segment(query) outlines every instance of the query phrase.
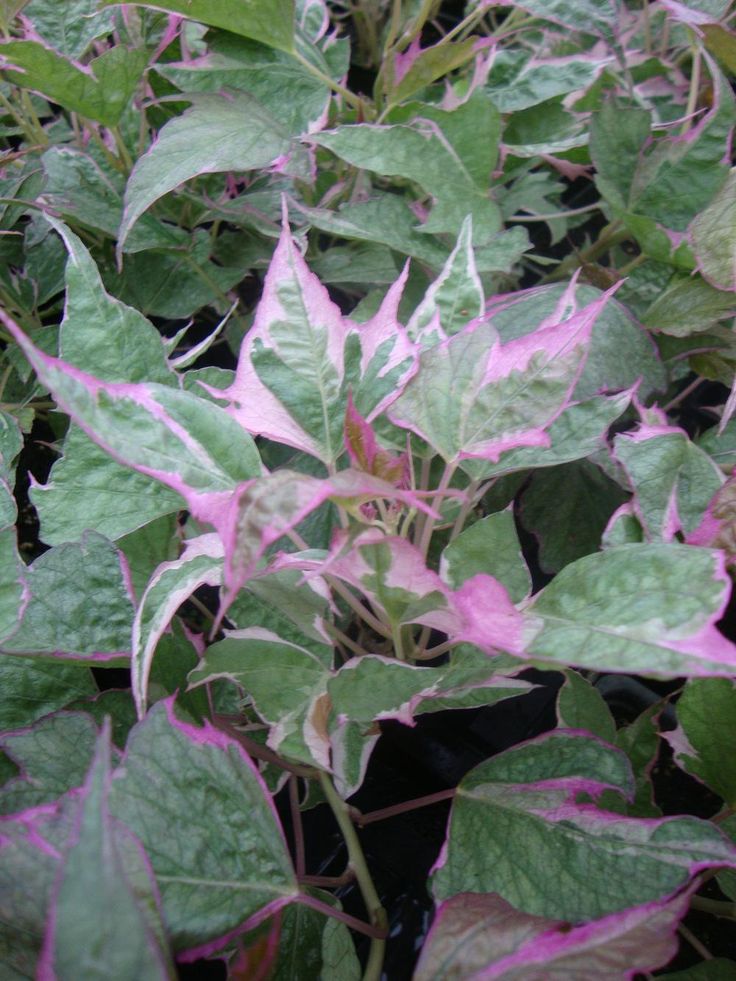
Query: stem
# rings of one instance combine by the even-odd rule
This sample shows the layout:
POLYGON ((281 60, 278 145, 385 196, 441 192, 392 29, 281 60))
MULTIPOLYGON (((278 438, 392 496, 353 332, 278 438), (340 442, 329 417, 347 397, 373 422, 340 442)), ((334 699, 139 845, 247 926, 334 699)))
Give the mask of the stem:
POLYGON ((592 262, 619 243, 630 237, 627 230, 621 227, 621 221, 618 219, 603 228, 597 241, 581 252, 571 256, 560 264, 557 269, 541 279, 539 285, 543 285, 563 279, 576 269, 592 262))
POLYGON ((667 412, 678 406, 682 402, 706 380, 701 377, 697 377, 680 391, 672 400, 663 407, 662 411, 667 412))
POLYGON ((676 929, 680 934, 696 951, 704 960, 712 960, 713 956, 710 952, 685 925, 681 923, 676 929))
POLYGON ((466 493, 467 495, 461 506, 451 532, 450 537, 450 543, 454 540, 463 529, 466 520, 475 503, 476 497, 480 484, 479 480, 474 480, 469 483, 466 493))
POLYGON ((303 877, 305 873, 305 846, 299 801, 298 777, 295 775, 289 776, 289 799, 294 837, 295 857, 295 868, 297 877, 303 877))
MULTIPOLYGON (((325 772, 320 772, 319 778, 322 789, 343 835, 348 852, 350 866, 354 871, 372 926, 382 931, 386 931, 388 926, 386 913, 382 906, 368 869, 358 836, 349 815, 348 806, 337 793, 330 777, 325 772)), ((368 960, 362 981, 380 981, 385 948, 385 940, 375 936, 371 941, 368 960)))
POLYGON ((365 117, 367 115, 366 110, 366 106, 362 98, 353 93, 341 84, 336 82, 318 68, 312 64, 297 51, 291 52, 293 58, 299 62, 307 71, 326 85, 334 92, 342 96, 345 101, 365 117))
POLYGON ((120 160, 124 165, 128 174, 133 169, 133 161, 123 139, 118 127, 113 127, 109 130, 114 139, 120 160))
POLYGON ((521 215, 517 214, 511 216, 505 221, 526 222, 528 223, 545 221, 560 218, 565 218, 588 213, 600 210, 600 203, 586 205, 575 209, 544 214, 521 215))
POLYGON ((324 577, 330 586, 368 626, 381 636, 389 640, 393 640, 392 630, 369 611, 350 591, 343 583, 329 575, 324 577))
POLYGON ((702 56, 700 46, 693 44, 691 49, 692 53, 692 71, 688 99, 685 114, 685 118, 680 130, 680 135, 685 135, 689 130, 692 124, 692 116, 696 110, 700 85, 702 56))
POLYGON ((415 655, 415 660, 432 660, 440 656, 453 648, 457 644, 457 640, 448 640, 430 649, 416 652, 415 655))
POLYGON ((710 899, 698 896, 693 896, 690 905, 692 909, 694 909, 709 913, 724 918, 736 920, 736 902, 724 901, 710 899))
POLYGON ((357 656, 363 656, 369 653, 354 641, 335 625, 328 622, 325 626, 329 634, 337 643, 341 644, 357 656))
POLYGON ((290 773, 307 778, 315 778, 316 771, 312 768, 288 763, 272 750, 258 743, 229 723, 221 715, 215 715, 213 722, 228 735, 240 743, 250 756, 273 764, 290 773))
POLYGON ((402 632, 402 627, 399 625, 392 624, 392 638, 395 656, 400 661, 406 661, 406 654, 404 648, 402 632))
POLYGON ((355 881, 355 875, 352 869, 349 868, 339 876, 299 875, 300 884, 313 886, 319 888, 329 889, 333 888, 336 889, 349 884, 355 881))
POLYGON ((453 799, 456 792, 455 787, 442 791, 370 812, 357 818, 357 822, 360 827, 418 809, 448 800, 453 799))
POLYGON ((36 144, 36 135, 33 128, 23 116, 19 114, 12 104, 0 90, 0 104, 6 112, 16 123, 23 132, 27 140, 32 144, 36 144))
MULTIPOLYGON (((337 919, 344 923, 351 928, 370 937, 374 942, 379 941, 385 944, 386 929, 377 928, 369 925, 358 919, 306 893, 302 893, 295 897, 294 901, 310 907, 322 913, 323 915, 337 919)), ((367 969, 364 980, 368 978, 367 969)))
MULTIPOLYGON (((432 502, 432 506, 435 511, 439 510, 444 494, 448 487, 456 468, 455 464, 446 464, 445 468, 434 498, 432 502)), ((437 520, 427 515, 422 530, 419 542, 417 546, 426 560, 432 535, 437 520)))

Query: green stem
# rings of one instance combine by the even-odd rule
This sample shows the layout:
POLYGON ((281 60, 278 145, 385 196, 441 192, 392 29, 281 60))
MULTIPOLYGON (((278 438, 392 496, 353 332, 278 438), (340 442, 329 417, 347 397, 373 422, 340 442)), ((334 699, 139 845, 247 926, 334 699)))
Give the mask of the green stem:
MULTIPOLYGON (((332 810, 344 839, 348 852, 350 866, 355 873, 356 879, 372 925, 382 930, 386 930, 388 925, 386 913, 382 906, 367 866, 357 833, 349 816, 348 806, 337 793, 330 777, 325 772, 320 772, 319 779, 325 797, 332 810)), ((371 941, 368 960, 362 981, 380 981, 385 949, 385 939, 372 938, 371 941)))
POLYGON ((325 578, 329 585, 368 626, 381 636, 389 640, 393 640, 392 630, 369 611, 350 591, 345 585, 334 577, 327 575, 325 578))
POLYGON ((35 140, 41 145, 48 145, 49 140, 35 111, 29 94, 26 90, 21 88, 19 91, 20 99, 25 116, 32 127, 35 134, 35 140))
POLYGON ((365 118, 368 114, 366 105, 363 99, 339 83, 336 82, 318 68, 312 64, 297 51, 291 52, 293 58, 299 62, 311 75, 321 81, 333 91, 338 94, 351 106, 360 112, 365 118))
MULTIPOLYGON (((432 507, 436 512, 440 508, 443 498, 453 476, 456 468, 455 464, 447 464, 432 502, 432 507)), ((418 547, 425 559, 428 553, 432 535, 436 523, 436 519, 427 515, 422 529, 421 536, 419 540, 418 547)))
POLYGON ((118 127, 113 127, 109 129, 114 139, 119 157, 125 168, 128 173, 133 169, 133 161, 131 156, 120 132, 118 127))
POLYGON ((616 245, 630 237, 628 231, 621 227, 621 221, 617 219, 603 228, 597 240, 586 249, 569 257, 558 266, 553 272, 542 278, 539 285, 544 285, 551 282, 555 282, 568 277, 574 270, 594 261, 616 245))
POLYGON ((515 214, 506 219, 506 221, 524 222, 528 223, 546 221, 561 218, 565 218, 588 213, 600 210, 600 205, 596 203, 565 211, 554 212, 545 214, 535 214, 525 215, 515 214))
POLYGON ((32 127, 28 122, 15 108, 0 90, 0 105, 6 112, 16 123, 22 131, 28 141, 32 144, 36 144, 36 135, 32 127))
POLYGON ((724 918, 736 920, 736 902, 723 901, 710 899, 698 896, 693 896, 690 905, 692 909, 694 909, 709 913, 724 918))
POLYGON ((694 43, 691 49, 692 53, 692 68, 687 106, 685 112, 685 118, 680 130, 680 135, 685 135, 689 130, 692 124, 692 116, 696 110, 700 86, 702 53, 701 48, 694 43))

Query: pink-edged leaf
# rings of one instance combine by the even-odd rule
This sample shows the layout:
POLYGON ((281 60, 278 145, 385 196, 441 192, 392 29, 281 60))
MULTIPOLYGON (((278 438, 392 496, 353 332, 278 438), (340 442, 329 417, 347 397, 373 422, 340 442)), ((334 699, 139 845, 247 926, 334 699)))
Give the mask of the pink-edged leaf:
POLYGON ((662 678, 689 676, 731 676, 736 674, 736 646, 719 632, 716 625, 725 611, 731 588, 722 552, 680 544, 623 544, 589 555, 567 566, 524 606, 524 655, 530 659, 587 668, 592 670, 633 673, 662 678))
POLYGON ((547 429, 566 407, 584 365, 591 328, 610 297, 608 292, 569 318, 502 344, 494 327, 484 320, 473 322, 457 334, 422 353, 418 372, 387 413, 393 422, 416 433, 450 464, 469 457, 481 457, 495 462, 504 451, 518 447, 550 445, 547 429))
POLYGON ((349 393, 345 419, 345 447, 353 468, 378 477, 392 484, 404 487, 408 486, 408 460, 405 454, 394 456, 381 448, 372 427, 360 414, 355 407, 351 394, 349 393))
POLYGON ((714 495, 718 492, 724 480, 723 475, 710 456, 692 442, 681 428, 644 423, 634 432, 617 435, 615 442, 614 456, 624 468, 634 491, 633 507, 649 541, 672 541, 678 532, 690 533, 697 527, 714 495))
POLYGON ((230 506, 224 539, 226 556, 225 579, 229 603, 237 591, 252 575, 268 547, 293 529, 308 515, 330 499, 355 511, 362 505, 375 499, 391 501, 436 516, 415 492, 398 489, 380 478, 352 470, 343 470, 326 479, 322 479, 287 470, 281 470, 269 475, 243 484, 234 495, 230 506))
POLYGON ((94 441, 120 462, 160 481, 182 495, 193 515, 198 519, 220 526, 232 491, 237 485, 261 472, 260 458, 252 438, 219 406, 190 392, 154 383, 114 383, 104 382, 34 346, 12 319, 0 308, 0 319, 17 341, 43 384, 51 391, 58 403, 94 441))
POLYGON ((585 732, 557 730, 509 749, 476 767, 460 783, 453 802, 447 846, 433 875, 433 893, 440 901, 463 892, 497 893, 521 912, 579 922, 665 899, 686 886, 691 877, 704 868, 723 866, 736 867, 736 849, 712 823, 694 818, 636 819, 598 809, 593 803, 580 802, 580 795, 596 798, 605 790, 614 790, 631 799, 635 785, 625 754, 585 732))
POLYGON ((168 950, 159 904, 158 890, 147 858, 140 844, 127 830, 113 822, 108 805, 111 782, 110 753, 110 724, 108 719, 103 727, 92 764, 80 795, 75 824, 57 880, 47 920, 46 936, 36 975, 39 981, 45 981, 94 973, 100 976, 124 976, 151 979, 171 979, 176 975, 168 950))
POLYGON ((268 271, 255 321, 241 349, 235 381, 225 394, 235 402, 229 411, 249 432, 282 442, 310 454, 332 466, 344 451, 342 433, 349 391, 359 412, 369 421, 395 399, 415 366, 414 348, 395 316, 407 270, 388 293, 379 311, 367 324, 359 326, 344 318, 316 276, 310 272, 291 235, 285 215, 282 233, 268 271))
POLYGON ((597 981, 630 981, 638 972, 654 970, 668 962, 678 950, 676 927, 688 909, 690 894, 686 891, 667 901, 647 903, 573 928, 563 921, 531 915, 517 910, 497 894, 462 893, 441 904, 424 946, 414 977, 415 981, 445 981, 448 977, 488 981, 535 979, 550 981, 569 981, 573 978, 595 977, 597 981))
POLYGON ((698 526, 685 537, 688 544, 721 549, 730 565, 736 560, 736 477, 732 474, 716 492, 707 507, 698 526))
POLYGON ((208 724, 203 729, 181 720, 174 714, 173 698, 158 703, 131 732, 123 761, 113 781, 109 810, 143 842, 160 888, 165 921, 180 959, 189 960, 214 953, 294 899, 299 890, 274 804, 254 765, 237 742, 208 724))
POLYGON ((736 291, 736 167, 730 171, 726 181, 706 209, 699 213, 692 222, 689 229, 689 234, 698 265, 699 270, 708 283, 720 290, 736 291))
POLYGON ((133 625, 131 672, 131 684, 139 718, 144 717, 146 709, 148 680, 157 644, 177 610, 196 589, 203 585, 218 586, 222 583, 224 555, 221 539, 215 533, 188 540, 184 554, 176 560, 164 563, 157 568, 147 586, 137 610, 133 625))

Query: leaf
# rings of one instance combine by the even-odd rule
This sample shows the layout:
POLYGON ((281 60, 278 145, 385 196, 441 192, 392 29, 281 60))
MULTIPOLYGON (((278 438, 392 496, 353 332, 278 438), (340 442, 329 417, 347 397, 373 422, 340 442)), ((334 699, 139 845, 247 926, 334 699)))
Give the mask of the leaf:
POLYGON ((419 39, 415 40, 405 52, 394 53, 393 62, 389 61, 386 80, 387 98, 391 105, 397 105, 405 101, 435 81, 468 62, 481 47, 474 36, 460 41, 448 41, 421 50, 419 39))
POLYGON ((633 786, 629 765, 622 753, 590 736, 558 730, 513 747, 476 767, 460 782, 452 805, 447 851, 433 877, 433 894, 440 901, 463 892, 495 892, 522 912, 574 921, 587 920, 664 899, 687 884, 692 875, 703 868, 736 863, 736 850, 711 823, 690 817, 649 820, 627 818, 575 801, 580 793, 596 796, 609 787, 630 796, 633 786))
POLYGON ((148 53, 144 49, 133 50, 119 45, 108 49, 85 66, 79 65, 39 41, 31 40, 10 40, 0 44, 0 56, 8 80, 19 86, 37 91, 68 110, 111 127, 117 125, 137 86, 148 59, 148 53))
POLYGON ((532 16, 551 21, 573 30, 599 34, 605 38, 610 38, 618 21, 618 11, 614 0, 520 0, 501 0, 500 6, 519 7, 529 12, 532 16))
POLYGON ((317 710, 316 702, 326 693, 328 679, 331 673, 332 649, 324 646, 319 654, 287 641, 268 630, 255 626, 229 633, 227 638, 210 646, 201 662, 189 676, 190 685, 194 686, 220 678, 225 678, 241 686, 252 700, 259 715, 271 728, 267 742, 268 746, 283 756, 312 765, 329 766, 329 753, 322 752, 311 731, 315 727, 311 714, 317 710), (288 685, 284 685, 283 678, 289 678, 288 685))
POLYGON ((436 125, 417 117, 408 125, 381 126, 374 124, 344 125, 332 131, 325 131, 311 137, 311 142, 328 149, 354 166, 386 176, 401 177, 415 182, 447 209, 453 208, 456 201, 459 222, 437 228, 434 210, 423 227, 425 231, 458 233, 466 215, 470 213, 480 242, 501 229, 500 211, 488 198, 488 177, 482 189, 477 183, 445 139, 438 136, 436 125))
MULTIPOLYGON (((636 179, 637 191, 633 196, 633 210, 638 214, 646 215, 667 228, 684 232, 696 216, 709 206, 728 179, 727 154, 736 117, 736 101, 729 84, 706 54, 713 82, 713 101, 711 109, 683 138, 673 137, 654 146, 649 156, 642 160, 636 179)), ((717 215, 724 213, 722 203, 717 215)))
POLYGON ((374 191, 367 201, 343 205, 336 212, 325 208, 309 208, 295 201, 290 203, 299 215, 303 215, 314 227, 347 239, 381 243, 403 254, 419 260, 434 269, 441 269, 447 258, 447 250, 432 238, 417 230, 417 218, 403 198, 396 194, 374 191))
POLYGON ((199 57, 177 62, 156 63, 156 71, 186 93, 201 92, 219 92, 225 89, 236 90, 250 94, 275 118, 288 134, 296 136, 319 128, 330 100, 330 91, 323 81, 309 72, 305 66, 286 53, 230 33, 223 33, 208 38, 207 53, 199 57))
POLYGON ((397 319, 397 308, 405 278, 405 273, 389 291, 377 313, 365 324, 358 326, 344 318, 318 279, 311 273, 300 254, 285 222, 269 269, 253 327, 241 349, 235 381, 225 394, 236 403, 231 412, 245 429, 304 451, 332 466, 344 452, 344 423, 350 394, 359 413, 369 421, 395 399, 409 375, 415 370, 414 348, 397 319))
POLYGON ((71 58, 77 58, 84 54, 92 41, 107 35, 113 30, 113 14, 109 11, 98 13, 98 0, 67 0, 62 8, 51 0, 32 0, 24 5, 23 14, 33 24, 33 30, 58 51, 71 58))
POLYGON ((671 541, 678 532, 690 533, 697 527, 711 500, 723 483, 723 476, 711 459, 690 440, 685 432, 675 427, 642 425, 634 434, 621 434, 615 438, 614 456, 623 466, 634 491, 633 508, 644 529, 646 537, 652 541, 671 541))
POLYGON ((676 278, 645 312, 642 322, 648 328, 678 337, 687 336, 707 330, 723 319, 733 315, 736 308, 736 300, 727 293, 715 289, 699 278, 676 278))
POLYGON ((720 552, 677 544, 633 544, 617 546, 581 559, 565 567, 554 580, 531 600, 524 611, 527 620, 525 657, 601 671, 627 672, 662 678, 733 674, 736 663, 736 647, 715 628, 728 600, 730 585, 720 552))
POLYGON ((128 234, 140 216, 158 199, 184 182, 198 175, 230 171, 240 172, 265 167, 290 149, 288 136, 258 101, 245 93, 229 94, 196 93, 188 97, 192 104, 190 108, 164 125, 159 132, 157 140, 145 154, 136 161, 125 190, 125 205, 116 248, 119 260, 128 234))
POLYGON ((539 564, 545 572, 557 572, 570 563, 599 549, 602 535, 611 516, 618 506, 628 499, 628 495, 598 467, 584 459, 566 465, 535 471, 521 499, 520 517, 523 528, 535 535, 539 543, 539 564))
MULTIPOLYGON (((49 206, 75 225, 98 230, 112 238, 116 238, 123 211, 124 178, 118 172, 105 170, 88 154, 69 146, 56 146, 48 148, 41 159, 46 181, 43 195, 49 206)), ((150 215, 143 215, 126 242, 126 253, 145 249, 181 247, 188 237, 178 226, 163 223, 150 215)), ((56 241, 52 235, 48 241, 56 241)))
POLYGON ((736 291, 736 263, 733 258, 736 252, 736 170, 732 168, 725 183, 712 200, 710 204, 694 218, 689 229, 690 240, 698 263, 698 269, 708 283, 721 290, 736 291))
POLYGON ((550 441, 545 430, 564 409, 582 370, 592 324, 609 297, 605 295, 565 322, 543 328, 506 344, 501 343, 493 326, 485 322, 472 323, 459 333, 422 353, 418 372, 389 410, 390 420, 399 426, 413 430, 449 463, 456 463, 464 457, 479 457, 496 462, 503 451, 522 446, 548 446, 550 441))
POLYGON ((173 386, 177 385, 176 374, 169 369, 160 334, 149 321, 134 308, 127 306, 105 292, 97 267, 80 239, 64 225, 53 218, 47 216, 47 220, 61 237, 69 255, 66 267, 66 303, 60 331, 60 356, 69 363, 105 381, 118 382, 150 381, 173 386))
POLYGON ((724 755, 719 749, 727 740, 732 739, 736 728, 736 687, 731 679, 689 679, 676 705, 679 728, 673 733, 668 733, 666 737, 672 746, 676 761, 685 770, 703 782, 722 798, 730 808, 736 803, 736 770, 730 757, 724 755))
POLYGON ((80 795, 76 823, 57 879, 39 971, 41 976, 64 977, 134 977, 149 980, 175 978, 175 972, 166 944, 156 885, 146 857, 138 841, 112 820, 108 807, 111 782, 110 761, 110 722, 102 730, 87 779, 80 795))
POLYGON ((476 267, 472 243, 472 217, 468 216, 464 222, 456 245, 437 279, 431 284, 407 325, 407 332, 412 340, 416 340, 426 332, 430 334, 439 327, 445 337, 454 335, 471 320, 482 315, 484 308, 484 292, 476 267))
POLYGON ((260 460, 252 439, 225 411, 213 403, 188 392, 153 383, 105 383, 35 348, 13 321, 0 308, 0 319, 14 336, 44 384, 52 391, 56 399, 89 436, 119 461, 157 479, 184 496, 195 518, 217 523, 234 487, 261 470, 260 460))
MULTIPOLYGON (((207 25, 224 29, 288 52, 294 50, 295 5, 293 0, 219 0, 215 6, 208 0, 156 0, 144 5, 178 14, 207 25)), ((117 0, 101 0, 100 7, 116 6, 117 0)))
POLYGON ((443 550, 440 571, 442 577, 453 589, 457 589, 467 580, 479 573, 485 573, 498 579, 507 590, 512 601, 519 603, 531 593, 531 578, 522 553, 511 507, 481 519, 468 527, 443 550))
POLYGON ((103 664, 127 663, 129 655, 133 609, 120 556, 111 543, 99 535, 91 532, 84 535, 80 542, 58 545, 41 555, 25 572, 27 594, 20 624, 17 630, 2 642, 2 652, 27 656, 103 664))
POLYGON ((557 714, 559 727, 586 731, 609 743, 613 743, 616 735, 616 723, 603 697, 597 688, 576 671, 564 671, 565 680, 558 692, 557 701, 557 714))
POLYGON ((464 460, 461 468, 475 479, 564 464, 593 455, 603 449, 609 428, 626 409, 631 401, 632 391, 628 390, 614 396, 597 396, 583 402, 570 404, 555 420, 548 430, 550 444, 547 448, 537 447, 513 449, 501 454, 497 464, 479 460, 464 460))
POLYGON ((43 717, 27 729, 3 733, 0 737, 0 746, 18 765, 20 772, 0 789, 0 814, 12 814, 52 802, 66 793, 82 784, 93 756, 98 733, 95 723, 89 716, 81 712, 61 712, 43 717))
POLYGON ((651 114, 645 109, 622 106, 612 99, 607 99, 600 110, 592 114, 589 148, 596 170, 595 184, 603 197, 617 208, 626 209, 630 204, 632 188, 643 150, 651 130, 651 114))
POLYGON ((66 809, 48 808, 22 813, 13 819, 3 820, 3 834, 0 846, 0 971, 10 979, 24 979, 35 978, 37 961, 43 940, 47 911, 59 864, 59 858, 71 831, 73 808, 67 805, 66 809))
POLYGON ((498 110, 503 113, 512 113, 528 108, 556 97, 588 88, 600 74, 606 65, 606 59, 573 55, 557 58, 529 58, 526 53, 500 49, 496 55, 486 81, 486 88, 498 110))
MULTIPOLYGON (((602 392, 629 389, 639 381, 638 398, 644 398, 653 391, 664 390, 668 382, 665 369, 650 338, 621 303, 613 298, 600 311, 594 324, 586 364, 574 393, 576 399, 581 400, 602 392)), ((561 285, 539 287, 506 296, 493 297, 487 304, 487 313, 503 342, 521 337, 536 329, 541 320, 551 316, 569 289, 561 285)), ((573 302, 565 305, 567 316, 579 309, 580 304, 589 304, 602 297, 601 291, 587 285, 576 285, 573 302)))
POLYGON ((132 638, 131 683, 139 718, 143 717, 146 710, 148 681, 152 663, 158 642, 177 610, 197 588, 203 585, 218 586, 222 583, 223 559, 222 543, 218 535, 210 534, 190 539, 182 556, 174 561, 166 562, 159 566, 147 586, 135 615, 132 638))
POLYGON ((149 856, 160 889, 165 920, 175 949, 191 959, 218 951, 237 933, 250 928, 295 898, 298 888, 277 815, 253 764, 237 743, 207 724, 203 730, 175 718, 172 699, 157 703, 130 734, 122 768, 117 771, 110 797, 110 812, 139 838, 149 856))
POLYGON ((576 976, 595 976, 598 981, 616 981, 637 971, 653 970, 669 961, 677 951, 676 926, 687 910, 688 894, 663 903, 649 903, 583 925, 571 927, 567 923, 519 912, 495 893, 485 895, 468 893, 452 897, 440 905, 417 966, 415 981, 439 981, 451 977, 483 977, 487 979, 544 978, 550 981, 567 981, 576 976))
POLYGON ((29 494, 41 522, 40 538, 49 545, 76 540, 87 530, 93 530, 114 541, 145 525, 160 516, 180 510, 183 503, 180 496, 160 483, 118 463, 106 452, 95 445, 76 425, 72 424, 65 438, 62 457, 54 463, 46 484, 32 484, 29 494))
POLYGON ((98 692, 89 669, 72 665, 54 664, 2 654, 0 658, 0 689, 4 693, 0 705, 0 733, 31 725, 38 719, 67 705, 75 699, 93 695, 98 692))

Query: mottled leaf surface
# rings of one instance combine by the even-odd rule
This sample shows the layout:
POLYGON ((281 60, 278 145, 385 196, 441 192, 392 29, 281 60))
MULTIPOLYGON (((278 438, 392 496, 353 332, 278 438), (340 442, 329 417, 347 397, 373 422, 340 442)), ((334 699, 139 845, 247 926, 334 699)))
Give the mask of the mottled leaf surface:
POLYGON ((580 733, 558 730, 517 746, 479 765, 461 781, 452 806, 447 850, 433 877, 433 893, 439 901, 464 892, 496 892, 522 912, 571 920, 591 919, 666 898, 688 882, 692 874, 703 867, 736 864, 736 849, 710 823, 692 818, 649 820, 627 818, 575 801, 580 793, 596 796, 609 787, 631 795, 633 783, 628 762, 620 751, 580 733))

